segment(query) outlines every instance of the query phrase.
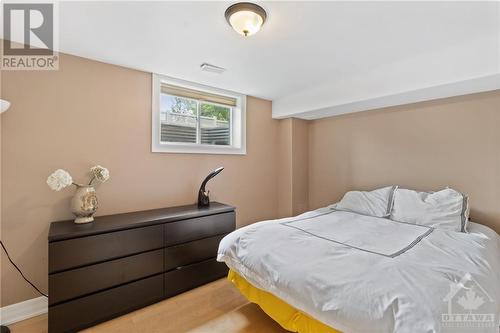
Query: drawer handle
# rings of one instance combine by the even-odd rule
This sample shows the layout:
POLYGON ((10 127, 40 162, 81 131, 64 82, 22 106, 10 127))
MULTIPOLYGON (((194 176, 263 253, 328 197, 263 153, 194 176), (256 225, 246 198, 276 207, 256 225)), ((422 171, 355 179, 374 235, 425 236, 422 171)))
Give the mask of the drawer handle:
POLYGON ((189 265, 179 266, 174 269, 174 270, 179 271, 179 270, 183 270, 188 267, 204 263, 215 260, 215 258, 209 258, 195 263, 187 264, 189 265))

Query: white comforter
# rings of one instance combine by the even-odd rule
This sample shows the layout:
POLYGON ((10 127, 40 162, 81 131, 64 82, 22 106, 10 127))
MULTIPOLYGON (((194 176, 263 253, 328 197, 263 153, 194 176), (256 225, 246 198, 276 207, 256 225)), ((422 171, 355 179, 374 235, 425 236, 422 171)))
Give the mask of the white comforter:
POLYGON ((471 222, 469 234, 416 226, 345 212, 338 212, 324 208, 291 218, 260 222, 239 229, 224 238, 219 245, 218 258, 255 286, 271 293, 289 304, 328 325, 346 333, 372 333, 467 332, 498 332, 500 289, 500 238, 492 229, 471 222), (443 328, 444 314, 465 312, 458 301, 461 290, 460 283, 476 292, 467 299, 469 308, 466 312, 474 314, 491 314, 485 328, 474 328, 478 325, 475 321, 472 328, 443 328))

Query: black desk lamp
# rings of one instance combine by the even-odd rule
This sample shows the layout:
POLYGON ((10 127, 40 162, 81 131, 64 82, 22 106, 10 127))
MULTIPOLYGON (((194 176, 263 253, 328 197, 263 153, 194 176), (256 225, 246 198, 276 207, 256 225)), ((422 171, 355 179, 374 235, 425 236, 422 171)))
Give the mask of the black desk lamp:
POLYGON ((224 168, 225 167, 219 167, 210 173, 203 181, 200 187, 198 195, 198 207, 208 207, 210 204, 209 195, 209 191, 205 191, 205 187, 208 181, 213 178, 221 172, 224 168))

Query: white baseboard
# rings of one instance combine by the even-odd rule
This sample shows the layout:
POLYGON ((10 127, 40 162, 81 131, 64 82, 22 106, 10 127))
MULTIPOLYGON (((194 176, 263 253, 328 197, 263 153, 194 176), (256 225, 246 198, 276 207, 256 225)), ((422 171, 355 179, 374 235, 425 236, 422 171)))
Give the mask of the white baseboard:
POLYGON ((7 325, 26 319, 42 314, 47 312, 48 308, 48 301, 46 297, 40 296, 42 297, 35 298, 25 301, 7 306, 0 308, 0 323, 3 325, 7 325))

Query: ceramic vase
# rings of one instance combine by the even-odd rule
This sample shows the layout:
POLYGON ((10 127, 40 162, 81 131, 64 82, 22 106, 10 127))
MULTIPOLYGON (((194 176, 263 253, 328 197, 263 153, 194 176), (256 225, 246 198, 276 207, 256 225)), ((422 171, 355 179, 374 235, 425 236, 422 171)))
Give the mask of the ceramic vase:
POLYGON ((92 222, 94 219, 93 215, 96 211, 98 207, 98 202, 95 189, 91 186, 84 186, 78 185, 75 193, 71 201, 71 209, 73 213, 76 217, 74 222, 79 224, 92 222))

